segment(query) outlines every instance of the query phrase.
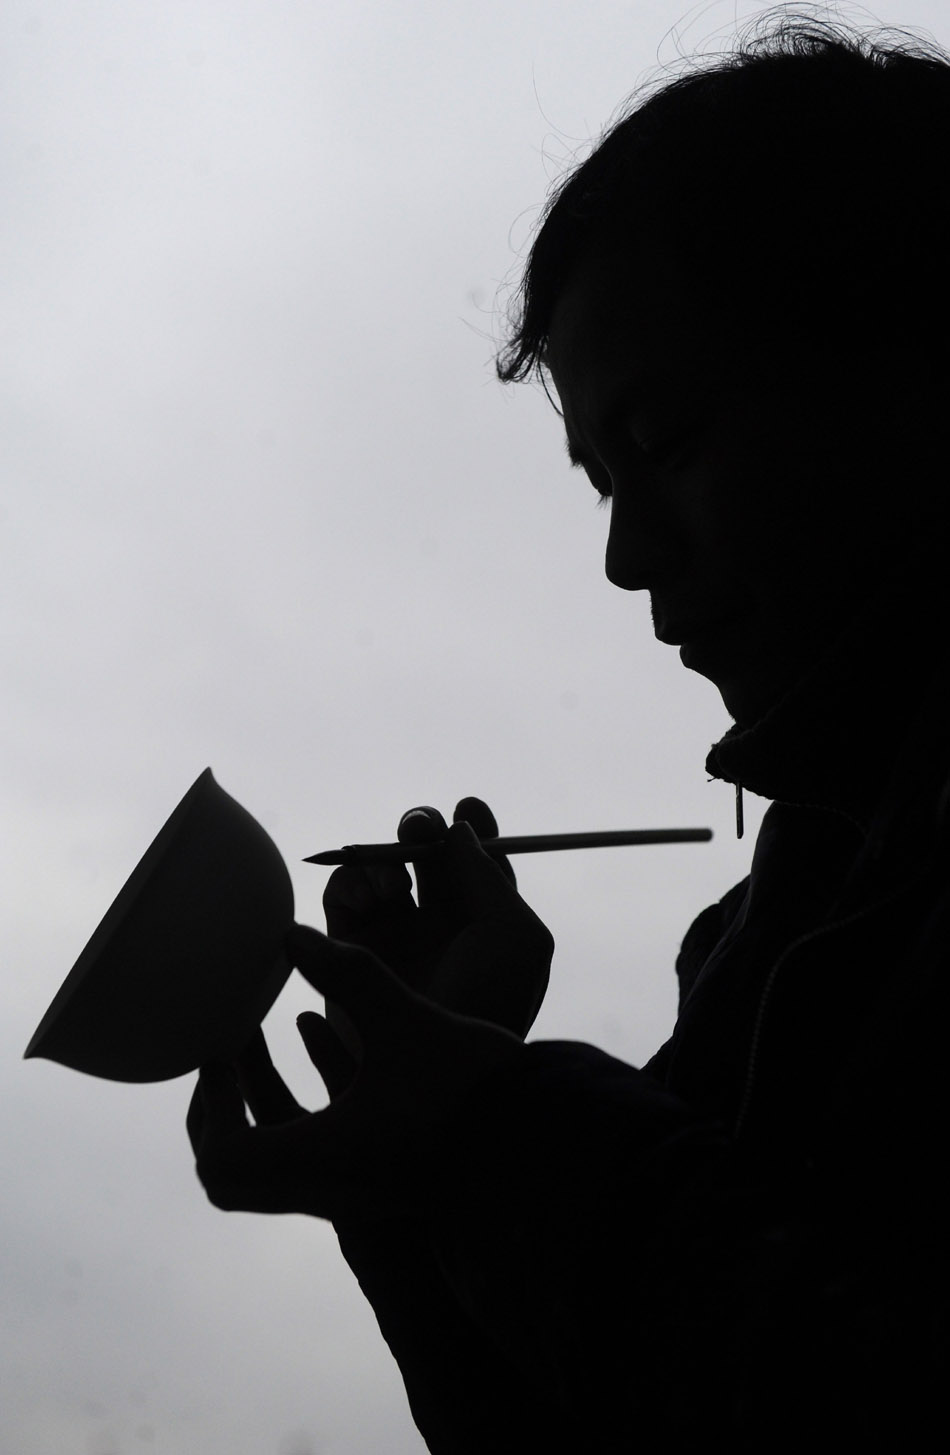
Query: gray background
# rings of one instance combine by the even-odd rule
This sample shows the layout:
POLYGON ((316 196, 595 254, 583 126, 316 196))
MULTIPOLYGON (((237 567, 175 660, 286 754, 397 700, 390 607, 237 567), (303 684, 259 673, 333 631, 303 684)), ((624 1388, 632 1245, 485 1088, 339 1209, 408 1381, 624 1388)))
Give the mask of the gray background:
MULTIPOLYGON (((302 855, 346 841, 390 838, 405 807, 480 793, 511 832, 709 823, 714 844, 520 859, 520 886, 559 940, 554 980, 535 1035, 590 1040, 636 1063, 665 1039, 674 1014, 673 956, 691 917, 746 871, 762 804, 748 803, 749 836, 735 842, 731 790, 705 779, 704 754, 729 723, 715 691, 652 639, 647 599, 611 589, 601 573, 607 522, 583 477, 568 470, 558 421, 540 390, 497 385, 492 363, 506 297, 550 181, 584 150, 631 88, 699 48, 716 50, 755 6, 561 0, 163 0, 159 3, 4 3, 0 16, 4 370, 0 512, 3 753, 0 1286, 0 1449, 13 1455, 410 1455, 421 1450, 392 1360, 325 1224, 217 1213, 197 1186, 183 1124, 193 1078, 143 1088, 102 1082, 21 1055, 35 1024, 105 908, 174 804, 205 766, 268 827, 292 867, 300 919, 321 925, 322 871, 299 864, 302 855)), ((319 1106, 323 1091, 298 1045, 293 1018, 314 996, 295 976, 267 1021, 274 1053, 301 1099, 319 1106)), ((843 14, 947 32, 939 4, 896 0, 877 17, 851 6, 843 14)))

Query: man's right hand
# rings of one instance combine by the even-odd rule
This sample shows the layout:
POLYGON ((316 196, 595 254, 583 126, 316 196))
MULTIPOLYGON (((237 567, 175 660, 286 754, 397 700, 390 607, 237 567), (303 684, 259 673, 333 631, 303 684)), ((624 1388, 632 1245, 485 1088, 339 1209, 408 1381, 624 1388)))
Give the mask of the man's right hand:
MULTIPOLYGON (((549 931, 518 894, 509 863, 484 851, 478 838, 498 835, 492 811, 480 800, 468 797, 458 804, 451 829, 435 809, 418 807, 404 814, 398 827, 398 839, 406 844, 444 842, 415 865, 418 901, 413 897, 411 875, 403 865, 340 867, 330 878, 323 898, 329 936, 370 950, 413 990, 454 1013, 485 1020, 524 1038, 535 1019, 547 987, 554 942, 549 931)), ((328 1018, 352 1049, 356 1049, 344 1023, 328 1006, 328 1018)))

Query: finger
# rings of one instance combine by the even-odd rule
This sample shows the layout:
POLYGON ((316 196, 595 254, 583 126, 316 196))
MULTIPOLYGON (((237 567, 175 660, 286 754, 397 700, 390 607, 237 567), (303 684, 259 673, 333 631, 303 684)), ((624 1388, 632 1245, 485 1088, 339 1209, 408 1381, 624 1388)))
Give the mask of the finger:
POLYGON ((443 816, 436 808, 423 805, 408 810, 402 815, 397 828, 397 837, 399 842, 408 844, 432 842, 443 838, 447 827, 443 816))
POLYGON ((394 906, 412 904, 412 880, 407 865, 399 863, 366 864, 365 872, 379 904, 389 910, 394 906))
POLYGON ((257 1125, 280 1123, 305 1114, 305 1108, 301 1107, 274 1066, 262 1031, 258 1029, 254 1036, 238 1057, 235 1066, 238 1084, 257 1125))
POLYGON ((499 832, 497 821, 490 807, 483 800, 469 795, 458 802, 452 820, 469 822, 479 837, 497 837, 499 832))
POLYGON ((359 944, 365 936, 377 903, 376 896, 364 867, 347 865, 336 869, 327 882, 323 897, 323 905, 328 933, 333 939, 359 944))
POLYGON ((325 1217, 332 1214, 333 1170, 340 1157, 341 1139, 333 1123, 329 1109, 274 1126, 235 1128, 216 1137, 208 1136, 197 1159, 196 1171, 211 1203, 222 1210, 273 1213, 300 1212, 325 1217))
POLYGON ((303 1012, 297 1019, 296 1024, 310 1059, 323 1080, 332 1100, 343 1093, 352 1082, 358 1069, 356 1059, 351 1055, 325 1018, 314 1012, 303 1012))
MULTIPOLYGON (((479 839, 497 837, 499 833, 498 824, 490 807, 482 800, 476 797, 470 796, 462 799, 457 805, 453 817, 453 822, 468 822, 479 839)), ((512 886, 517 886, 515 873, 508 859, 500 854, 491 853, 490 857, 502 870, 512 886)))
MULTIPOLYGON (((419 910, 412 893, 412 879, 404 863, 398 865, 345 867, 330 878, 324 897, 328 933, 332 939, 368 950, 400 975, 405 975, 407 954, 411 957, 419 910)), ((344 1043, 350 1047, 352 1038, 343 1035, 344 1043)), ((337 1028, 328 1006, 328 1020, 337 1028)))
POLYGON ((328 932, 331 937, 354 943, 370 943, 382 914, 391 915, 393 908, 414 909, 411 891, 412 883, 408 869, 402 864, 383 865, 343 866, 330 875, 323 897, 328 932))
POLYGON ((329 939, 311 927, 295 925, 288 935, 286 943, 292 962, 310 984, 328 1001, 336 1001, 352 1022, 363 1045, 375 1029, 397 1019, 403 1019, 410 1004, 416 999, 375 956, 366 950, 329 939))
MULTIPOLYGON (((424 908, 430 904, 450 903, 457 898, 457 891, 443 854, 437 852, 413 862, 415 873, 419 907, 424 908)), ((397 828, 397 836, 400 842, 408 844, 430 844, 444 841, 447 833, 447 825, 441 813, 434 808, 424 806, 408 810, 402 817, 397 828)))
POLYGON ((205 1064, 200 1070, 198 1088, 201 1098, 201 1126, 202 1144, 219 1136, 228 1136, 234 1132, 247 1129, 248 1125, 244 1099, 234 1069, 222 1061, 205 1064))
POLYGON ((448 831, 446 842, 446 869, 453 874, 457 895, 462 897, 467 912, 473 916, 482 916, 487 913, 510 912, 514 905, 523 903, 517 893, 512 872, 504 859, 487 853, 471 824, 463 819, 457 819, 448 831))
POLYGON ((323 906, 326 918, 328 932, 333 938, 347 939, 351 931, 361 927, 374 906, 375 896, 364 868, 357 866, 343 866, 334 870, 327 882, 323 897, 323 906))

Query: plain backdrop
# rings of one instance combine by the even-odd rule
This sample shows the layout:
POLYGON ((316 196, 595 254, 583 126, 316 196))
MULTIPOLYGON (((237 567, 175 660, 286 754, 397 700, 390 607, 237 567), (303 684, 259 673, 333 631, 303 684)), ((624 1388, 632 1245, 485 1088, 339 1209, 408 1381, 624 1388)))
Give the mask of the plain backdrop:
MULTIPOLYGON (((519 885, 559 942, 551 991, 533 1035, 589 1040, 637 1064, 667 1037, 675 1012, 674 957, 691 918, 746 872, 763 803, 747 800, 747 837, 736 842, 732 790, 706 780, 704 755, 729 724, 715 690, 653 640, 647 600, 612 589, 601 572, 607 519, 564 455, 560 424, 538 387, 502 388, 492 370, 507 301, 549 184, 586 151, 627 93, 697 50, 717 50, 758 6, 603 0, 5 0, 0 16, 3 391, 0 592, 3 835, 0 1055, 0 1449, 22 1455, 419 1455, 398 1373, 326 1224, 216 1212, 198 1187, 183 1124, 193 1078, 139 1087, 100 1081, 21 1055, 36 1023, 107 906, 174 805, 205 766, 268 828, 292 868, 299 918, 319 925, 326 872, 299 863, 318 848, 390 837, 404 808, 481 794, 509 832, 700 824, 715 829, 713 843, 519 859, 519 885)), ((324 1092, 298 1044, 293 1018, 314 996, 295 976, 266 1022, 275 1056, 301 1100, 319 1106, 324 1092)), ((940 5, 897 0, 878 16, 847 6, 842 15, 945 32, 940 5)))

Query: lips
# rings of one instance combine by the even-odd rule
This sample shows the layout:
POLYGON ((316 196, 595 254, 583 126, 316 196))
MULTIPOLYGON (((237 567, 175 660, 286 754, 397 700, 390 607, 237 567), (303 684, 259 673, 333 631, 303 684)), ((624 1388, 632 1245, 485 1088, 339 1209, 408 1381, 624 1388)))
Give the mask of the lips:
POLYGON ((699 616, 692 618, 685 618, 667 621, 662 619, 654 623, 655 637, 662 643, 673 646, 680 646, 696 639, 715 629, 717 618, 708 616, 699 616))
POLYGON ((734 630, 746 614, 742 608, 716 615, 706 614, 667 620, 658 615, 654 620, 655 637, 660 641, 670 646, 689 646, 734 630))
POLYGON ((660 627, 655 627, 655 636, 662 643, 673 646, 679 646, 691 640, 703 631, 708 629, 708 622, 702 626, 686 623, 665 623, 660 627))

